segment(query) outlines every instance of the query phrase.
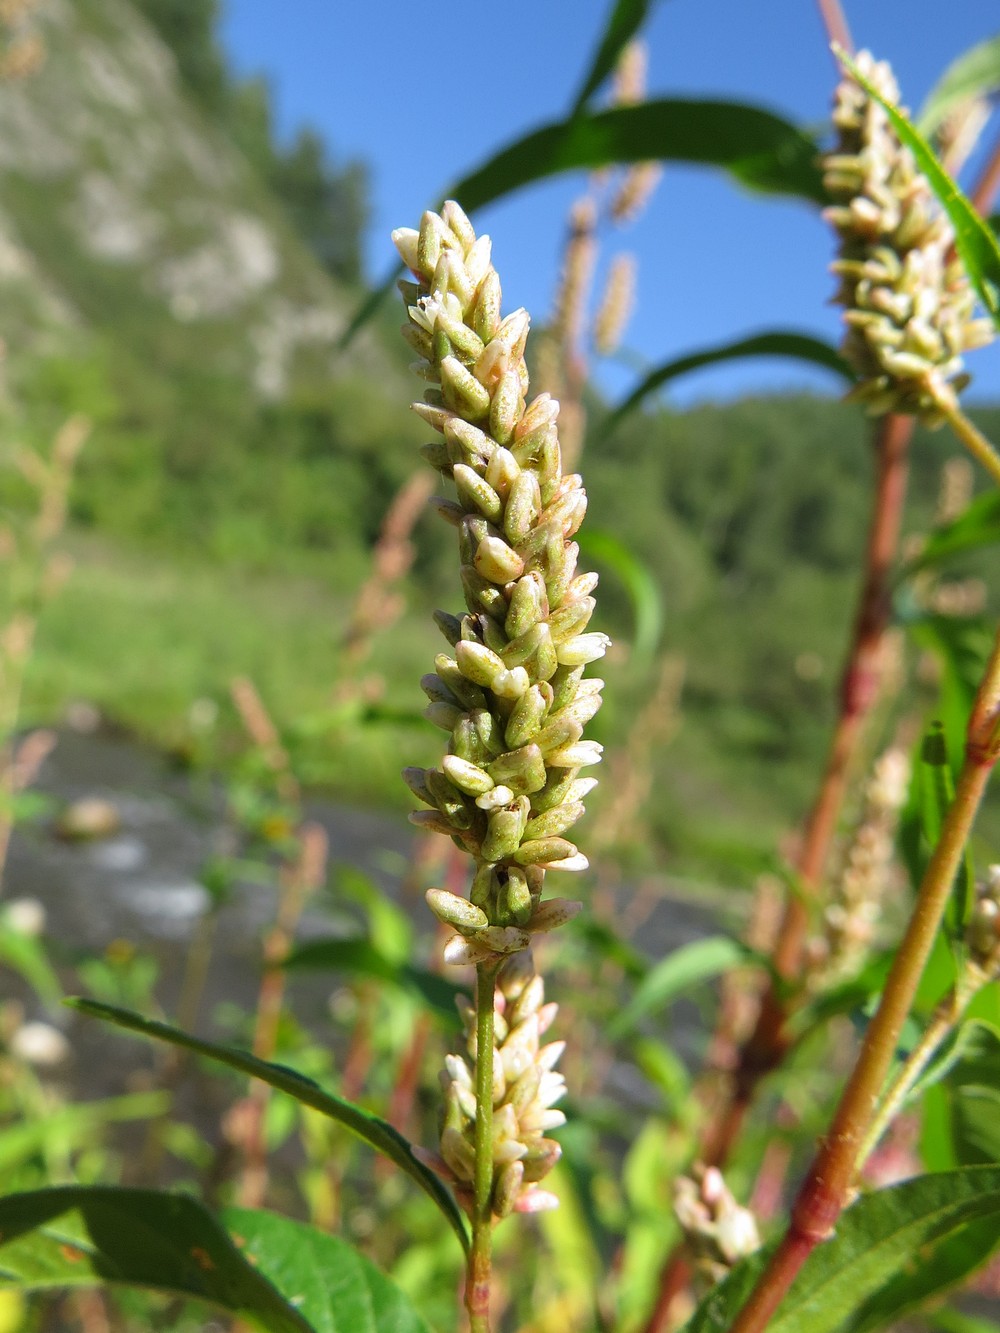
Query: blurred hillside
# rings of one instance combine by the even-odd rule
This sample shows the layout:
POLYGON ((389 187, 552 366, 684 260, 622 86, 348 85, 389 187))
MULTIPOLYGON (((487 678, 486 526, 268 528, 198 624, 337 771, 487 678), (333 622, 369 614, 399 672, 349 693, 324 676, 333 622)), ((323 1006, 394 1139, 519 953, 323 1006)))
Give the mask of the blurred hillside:
MULTIPOLYGON (((69 412, 84 411, 95 424, 74 486, 68 542, 77 564, 71 585, 46 611, 27 695, 31 717, 53 717, 76 698, 188 755, 203 753, 204 702, 222 709, 216 739, 224 750, 236 726, 225 710, 228 680, 250 673, 279 720, 311 745, 309 773, 352 798, 405 804, 400 765, 434 760, 440 740, 417 716, 423 700, 416 683, 440 645, 427 611, 458 604, 450 529, 420 520, 404 620, 377 640, 363 670, 382 683, 375 706, 345 705, 344 632, 389 500, 414 469, 427 434, 404 408, 417 391, 392 308, 343 356, 335 345, 361 294, 359 260, 366 213, 364 164, 337 164, 309 131, 288 147, 274 142, 266 86, 232 81, 214 40, 214 0, 39 0, 15 27, 9 41, 35 43, 36 66, 0 83, 0 332, 6 345, 0 451, 22 437, 42 448, 69 412)), ((593 526, 614 536, 651 575, 663 604, 663 645, 684 660, 683 722, 671 746, 656 753, 652 829, 690 866, 726 864, 733 846, 766 852, 806 803, 827 732, 869 509, 868 427, 857 411, 820 398, 796 397, 641 414, 608 437, 595 399, 585 460, 593 526)), ((623 646, 608 663, 609 703, 598 720, 599 738, 612 746, 643 707, 658 668, 627 658, 635 610, 615 567, 602 568, 601 622, 623 646)), ((958 451, 943 432, 916 439, 909 531, 924 532, 933 519, 942 461, 958 451)), ((15 516, 24 509, 25 486, 8 467, 0 471, 0 506, 15 516)), ((994 439, 1000 434, 1000 410, 979 414, 994 439)), ((982 572, 983 560, 958 562, 956 574, 982 572)))

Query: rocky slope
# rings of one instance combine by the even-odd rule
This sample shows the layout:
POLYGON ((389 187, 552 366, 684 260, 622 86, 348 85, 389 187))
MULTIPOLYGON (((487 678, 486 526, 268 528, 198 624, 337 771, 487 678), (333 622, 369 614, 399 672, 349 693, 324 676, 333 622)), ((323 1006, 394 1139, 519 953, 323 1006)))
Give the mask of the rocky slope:
POLYGON ((36 71, 0 83, 0 331, 13 354, 20 348, 53 351, 90 329, 128 342, 130 350, 162 362, 167 371, 174 360, 243 379, 264 397, 279 397, 301 369, 324 373, 335 365, 334 345, 353 303, 316 264, 240 154, 200 112, 179 81, 174 56, 127 0, 38 0, 25 14, 15 39, 29 37, 44 56, 36 71))

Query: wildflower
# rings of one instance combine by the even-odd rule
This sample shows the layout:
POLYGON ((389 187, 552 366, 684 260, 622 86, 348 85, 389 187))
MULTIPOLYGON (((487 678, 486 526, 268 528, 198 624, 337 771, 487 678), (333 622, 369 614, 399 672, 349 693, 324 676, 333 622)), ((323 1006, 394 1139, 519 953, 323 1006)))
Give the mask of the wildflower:
POLYGON ((523 309, 502 318, 500 281, 491 263, 489 237, 477 237, 461 208, 449 201, 440 214, 425 213, 419 230, 394 231, 393 240, 416 280, 400 283, 409 318, 403 334, 420 356, 415 368, 432 386, 413 409, 442 436, 422 452, 455 485, 456 497, 433 502, 458 533, 465 615, 437 612, 436 619, 448 645, 421 684, 430 701, 425 715, 449 734, 448 752, 439 769, 408 768, 403 778, 428 809, 411 816, 418 825, 448 834, 476 860, 469 900, 436 888, 427 895, 430 908, 455 933, 444 956, 456 965, 498 960, 528 947, 532 933, 550 930, 576 912, 578 904, 540 901, 546 869, 585 870, 588 860, 566 835, 584 812, 583 797, 594 784, 579 771, 600 761, 602 747, 583 738, 584 727, 600 706, 601 680, 584 679, 585 667, 605 654, 607 635, 589 631, 597 576, 577 571, 579 548, 572 539, 586 513, 587 498, 579 475, 563 475, 556 423, 560 406, 546 393, 527 403, 528 379, 524 356, 530 318, 523 309))
MULTIPOLYGON (((994 335, 989 321, 973 318, 974 296, 960 261, 954 256, 954 232, 908 148, 901 144, 884 110, 848 73, 837 89, 833 119, 839 133, 837 148, 825 158, 825 187, 835 202, 823 214, 841 236, 840 258, 831 266, 841 280, 836 300, 845 307, 847 330, 842 350, 860 378, 849 397, 864 403, 872 415, 895 412, 917 415, 930 425, 940 424, 942 403, 953 405, 970 378, 963 370, 962 352, 988 343, 994 335)), ((898 103, 899 91, 889 65, 862 51, 856 58, 857 67, 889 103, 898 103)))
POLYGON ((710 1285, 721 1281, 733 1265, 759 1248, 761 1243, 753 1212, 737 1203, 718 1168, 696 1166, 692 1177, 680 1177, 675 1184, 674 1210, 695 1259, 698 1272, 710 1285))
MULTIPOLYGON (((558 1005, 545 1002, 543 980, 535 973, 530 951, 509 957, 499 971, 495 996, 493 1081, 494 1153, 493 1211, 498 1218, 514 1212, 538 1212, 556 1207, 556 1197, 538 1186, 562 1154, 559 1144, 545 1135, 565 1123, 565 1115, 554 1107, 565 1093, 565 1082, 554 1068, 566 1045, 562 1040, 542 1045, 540 1041, 556 1017, 558 1005)), ((444 1098, 440 1154, 418 1152, 422 1159, 451 1184, 460 1203, 471 1207, 474 1177, 474 1136, 477 1113, 476 1082, 476 1016, 468 1000, 460 1003, 468 1057, 449 1055, 441 1075, 444 1098)))

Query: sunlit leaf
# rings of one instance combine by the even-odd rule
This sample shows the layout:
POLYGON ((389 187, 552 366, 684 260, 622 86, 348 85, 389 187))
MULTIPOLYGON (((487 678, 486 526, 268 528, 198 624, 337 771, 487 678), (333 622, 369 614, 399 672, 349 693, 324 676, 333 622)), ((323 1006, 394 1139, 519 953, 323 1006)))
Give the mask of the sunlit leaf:
POLYGON ((439 1179, 413 1156, 410 1142, 387 1122, 350 1102, 324 1091, 318 1084, 293 1070, 258 1059, 249 1053, 202 1040, 164 1023, 146 1019, 135 1013, 96 1001, 75 998, 66 1002, 79 1011, 148 1037, 190 1050, 262 1081, 342 1124, 364 1141, 390 1159, 415 1181, 440 1208, 465 1247, 469 1244, 465 1222, 452 1196, 439 1179))
MULTIPOLYGON (((768 1326, 769 1333, 839 1333, 854 1326, 853 1316, 890 1284, 898 1282, 896 1299, 908 1302, 907 1273, 919 1287, 925 1266, 933 1263, 939 1245, 962 1233, 964 1228, 1000 1222, 1000 1168, 980 1167, 919 1177, 861 1198, 839 1218, 834 1236, 813 1251, 768 1326)), ((737 1264, 728 1278, 711 1292, 684 1329, 684 1333, 725 1333, 748 1298, 767 1262, 767 1250, 737 1264)))
POLYGON ((991 1218, 964 1227, 934 1247, 933 1262, 925 1262, 921 1253, 915 1254, 909 1269, 888 1283, 856 1312, 852 1319, 851 1333, 880 1333, 894 1325, 899 1316, 918 1308, 931 1298, 961 1284, 985 1263, 1000 1245, 1000 1232, 995 1219, 991 1218))
POLYGON ((652 394, 666 384, 686 374, 711 365, 746 357, 769 356, 789 357, 805 361, 829 370, 849 382, 853 382, 853 372, 834 347, 823 340, 791 330, 772 330, 740 340, 719 344, 690 353, 663 364, 648 374, 636 388, 612 411, 604 426, 610 431, 652 394))
POLYGON ((955 233, 955 245, 970 280, 985 308, 1000 326, 1000 247, 995 236, 939 162, 923 136, 899 110, 883 98, 845 53, 838 52, 841 61, 867 93, 884 108, 900 140, 910 149, 938 199, 948 215, 955 233))
POLYGON ((248 1261, 291 1301, 316 1333, 431 1333, 427 1325, 410 1304, 409 1298, 370 1261, 344 1241, 310 1226, 268 1212, 233 1207, 222 1210, 222 1220, 248 1261))
POLYGON ((134 1286, 200 1299, 272 1333, 430 1333, 427 1326, 403 1294, 376 1267, 343 1241, 304 1224, 261 1211, 231 1207, 217 1220, 190 1196, 99 1186, 73 1186, 12 1195, 0 1200, 0 1287, 33 1290, 113 1284, 134 1286))
POLYGON ((995 93, 1000 89, 1000 34, 984 40, 957 57, 948 67, 930 92, 916 120, 917 127, 926 138, 932 137, 952 113, 968 101, 995 93))
POLYGON ((314 1333, 309 1322, 242 1255, 218 1222, 194 1198, 151 1191, 91 1186, 69 1186, 8 1196, 0 1200, 0 1288, 17 1287, 33 1290, 112 1284, 135 1285, 201 1299, 253 1321, 271 1333, 314 1333))

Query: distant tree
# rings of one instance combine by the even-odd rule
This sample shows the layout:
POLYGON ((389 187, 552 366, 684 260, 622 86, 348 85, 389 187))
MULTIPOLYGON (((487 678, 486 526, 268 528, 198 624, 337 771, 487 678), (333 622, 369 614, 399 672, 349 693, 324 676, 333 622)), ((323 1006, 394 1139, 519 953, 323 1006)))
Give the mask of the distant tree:
POLYGON ((270 183, 289 211, 298 231, 325 268, 344 282, 357 283, 362 279, 362 239, 369 220, 367 167, 361 161, 349 161, 341 169, 329 163, 323 139, 311 128, 302 128, 288 150, 276 157, 270 183))

